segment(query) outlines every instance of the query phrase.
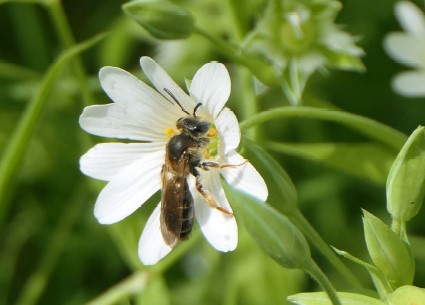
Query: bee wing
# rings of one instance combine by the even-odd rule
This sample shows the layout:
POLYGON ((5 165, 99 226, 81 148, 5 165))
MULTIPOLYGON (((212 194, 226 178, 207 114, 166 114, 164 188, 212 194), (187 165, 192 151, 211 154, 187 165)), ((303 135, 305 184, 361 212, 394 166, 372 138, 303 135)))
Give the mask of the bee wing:
POLYGON ((185 173, 188 165, 188 156, 185 157, 178 163, 175 171, 177 174, 173 175, 171 169, 168 164, 164 164, 161 174, 162 178, 161 212, 160 219, 160 226, 163 238, 167 245, 173 246, 178 242, 182 229, 183 219, 181 215, 184 198, 187 186, 185 173))

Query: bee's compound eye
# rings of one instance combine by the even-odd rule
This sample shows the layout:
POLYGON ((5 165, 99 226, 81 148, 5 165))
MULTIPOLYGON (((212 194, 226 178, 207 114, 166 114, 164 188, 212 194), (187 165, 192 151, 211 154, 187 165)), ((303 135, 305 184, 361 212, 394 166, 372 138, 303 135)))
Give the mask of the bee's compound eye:
POLYGON ((208 131, 210 127, 210 123, 205 121, 201 121, 197 123, 194 131, 200 133, 204 133, 208 132, 208 131))

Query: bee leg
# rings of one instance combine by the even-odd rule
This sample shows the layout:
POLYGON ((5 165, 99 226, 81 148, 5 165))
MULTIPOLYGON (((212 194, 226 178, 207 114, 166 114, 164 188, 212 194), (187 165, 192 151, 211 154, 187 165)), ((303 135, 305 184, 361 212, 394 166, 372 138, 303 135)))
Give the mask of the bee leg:
POLYGON ((227 168, 233 168, 241 166, 247 163, 248 161, 249 160, 245 160, 243 163, 239 164, 222 164, 215 162, 203 162, 198 165, 204 170, 209 170, 209 168, 216 168, 220 169, 227 168))
POLYGON ((196 188, 201 195, 205 200, 211 208, 214 208, 229 216, 234 216, 234 214, 226 209, 222 207, 220 207, 211 195, 209 191, 203 188, 199 172, 195 169, 193 169, 193 173, 191 173, 195 176, 196 180, 196 188))

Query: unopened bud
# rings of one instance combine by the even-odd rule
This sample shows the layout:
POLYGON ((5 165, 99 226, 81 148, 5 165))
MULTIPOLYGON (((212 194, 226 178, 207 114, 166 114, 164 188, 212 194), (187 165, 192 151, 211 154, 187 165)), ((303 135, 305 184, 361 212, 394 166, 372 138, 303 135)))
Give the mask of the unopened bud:
POLYGON ((127 3, 122 6, 124 12, 141 25, 153 36, 159 39, 180 39, 188 37, 192 33, 194 26, 194 19, 190 12, 184 8, 170 1, 144 0, 139 0, 127 3))

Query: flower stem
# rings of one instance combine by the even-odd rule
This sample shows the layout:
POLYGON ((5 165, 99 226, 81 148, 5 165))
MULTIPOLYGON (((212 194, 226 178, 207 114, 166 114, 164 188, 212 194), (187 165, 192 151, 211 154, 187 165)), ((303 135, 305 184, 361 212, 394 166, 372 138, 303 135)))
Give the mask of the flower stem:
POLYGON ((310 107, 280 107, 274 109, 262 112, 240 123, 240 126, 243 131, 268 121, 283 118, 302 118, 317 119, 340 123, 350 127, 371 138, 381 142, 393 148, 397 153, 407 140, 407 136, 404 134, 386 125, 365 117, 341 111, 321 109, 310 107))
POLYGON ((354 274, 347 267, 336 254, 321 237, 304 216, 299 210, 298 210, 293 213, 289 215, 287 215, 290 219, 303 233, 315 246, 329 261, 339 272, 352 287, 357 288, 361 288, 362 286, 360 282, 354 274))
MULTIPOLYGON (((70 26, 65 14, 62 4, 60 0, 46 0, 45 3, 59 37, 61 39, 63 46, 67 49, 75 45, 75 40, 72 33, 70 26)), ((81 88, 81 92, 83 99, 85 105, 89 105, 93 104, 94 100, 88 85, 87 77, 85 69, 80 57, 77 56, 74 60, 73 58, 74 65, 72 65, 78 81, 81 88)))
POLYGON ((126 297, 139 293, 143 291, 147 285, 149 278, 149 274, 145 271, 142 270, 135 272, 125 279, 112 287, 99 296, 94 299, 85 305, 105 305, 116 304, 120 300, 126 297))
POLYGON ((306 266, 302 269, 306 272, 311 276, 312 276, 315 281, 321 286, 328 296, 331 301, 333 305, 342 305, 338 297, 335 289, 332 284, 327 277, 320 268, 313 260, 314 259, 310 259, 306 266))

